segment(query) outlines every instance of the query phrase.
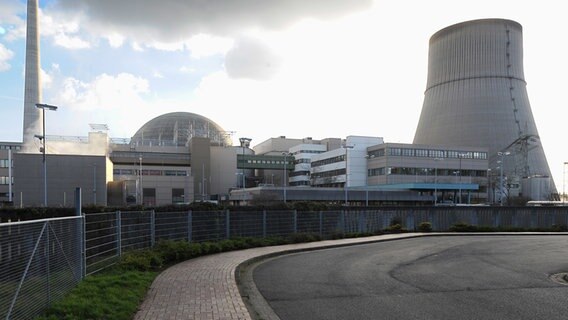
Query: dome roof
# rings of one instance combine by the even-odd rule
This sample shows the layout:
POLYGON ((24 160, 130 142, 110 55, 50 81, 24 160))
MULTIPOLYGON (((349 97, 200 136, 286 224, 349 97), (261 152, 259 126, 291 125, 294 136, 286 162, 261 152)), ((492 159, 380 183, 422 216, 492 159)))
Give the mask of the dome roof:
POLYGON ((211 139, 211 143, 230 146, 232 141, 229 133, 224 130, 214 122, 207 118, 197 114, 186 112, 174 112, 159 116, 149 121, 138 130, 131 139, 131 143, 146 145, 177 146, 189 146, 189 140, 193 137, 207 137, 211 139))

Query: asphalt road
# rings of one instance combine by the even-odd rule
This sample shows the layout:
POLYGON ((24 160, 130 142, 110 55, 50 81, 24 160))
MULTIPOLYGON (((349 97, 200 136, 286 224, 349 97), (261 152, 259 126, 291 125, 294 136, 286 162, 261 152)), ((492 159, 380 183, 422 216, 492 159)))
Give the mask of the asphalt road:
POLYGON ((315 251, 289 255, 273 259, 259 265, 253 271, 254 282, 271 307, 282 320, 303 319, 516 319, 568 319, 568 286, 551 281, 548 276, 560 272, 568 272, 568 236, 454 236, 450 237, 427 237, 315 251))

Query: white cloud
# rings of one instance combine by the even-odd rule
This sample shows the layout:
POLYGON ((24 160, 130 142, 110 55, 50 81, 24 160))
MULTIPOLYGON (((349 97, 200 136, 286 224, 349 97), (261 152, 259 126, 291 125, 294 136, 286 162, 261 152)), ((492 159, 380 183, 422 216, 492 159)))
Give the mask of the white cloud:
POLYGON ((196 72, 196 69, 192 67, 184 66, 183 66, 179 69, 180 73, 186 74, 190 74, 196 72))
POLYGON ((91 47, 90 43, 78 37, 74 36, 70 36, 66 34, 62 33, 59 33, 54 36, 54 40, 55 44, 56 44, 67 49, 86 49, 91 47))
POLYGON ((63 80, 61 90, 57 94, 58 103, 73 108, 85 110, 102 110, 138 107, 145 104, 142 95, 149 92, 149 83, 146 79, 126 73, 122 73, 115 76, 106 74, 102 74, 98 76, 92 81, 88 83, 69 77, 63 80))
POLYGON ((227 73, 231 78, 245 78, 261 80, 271 79, 278 71, 281 63, 281 59, 273 50, 260 40, 248 37, 241 37, 236 42, 234 47, 226 54, 225 66, 227 73))
POLYGON ((25 12, 25 4, 20 2, 14 1, 0 1, 0 21, 2 24, 3 33, 0 33, 0 36, 4 35, 4 39, 8 41, 12 41, 23 38, 25 35, 25 22, 19 15, 20 13, 25 12))
POLYGON ((125 40, 124 36, 120 35, 122 34, 115 33, 111 33, 107 35, 106 36, 110 46, 114 48, 117 48, 122 46, 125 40))
POLYGON ((40 18, 40 31, 42 36, 53 37, 53 40, 56 45, 69 49, 83 49, 90 48, 91 44, 87 41, 83 39, 78 35, 80 31, 80 23, 81 19, 79 16, 73 17, 63 17, 56 15, 51 15, 40 9, 39 20, 40 18))
POLYGON ((10 50, 0 43, 0 72, 9 70, 12 66, 8 62, 13 58, 14 54, 13 51, 10 50))
POLYGON ((190 52, 192 58, 198 59, 203 57, 210 56, 217 54, 224 54, 228 52, 235 42, 231 39, 222 37, 217 37, 205 34, 199 34, 192 37, 187 41, 186 46, 190 52))

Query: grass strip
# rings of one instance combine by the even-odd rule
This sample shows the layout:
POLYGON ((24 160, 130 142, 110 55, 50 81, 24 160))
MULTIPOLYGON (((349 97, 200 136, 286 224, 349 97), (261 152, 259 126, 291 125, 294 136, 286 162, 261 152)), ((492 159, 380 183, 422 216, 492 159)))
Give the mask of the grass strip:
POLYGON ((54 304, 47 310, 46 315, 36 319, 46 320, 63 319, 69 320, 90 319, 102 319, 125 320, 132 319, 152 282, 159 272, 147 271, 125 271, 116 269, 99 274, 87 277, 62 300, 54 304))

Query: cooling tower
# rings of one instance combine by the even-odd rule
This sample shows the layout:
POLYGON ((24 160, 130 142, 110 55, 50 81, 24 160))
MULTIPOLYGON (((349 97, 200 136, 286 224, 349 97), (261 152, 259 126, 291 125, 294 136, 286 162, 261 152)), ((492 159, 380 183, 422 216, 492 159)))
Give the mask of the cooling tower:
MULTIPOLYGON (((520 185, 523 179, 534 177, 549 177, 551 186, 548 193, 556 193, 548 165, 540 140, 529 102, 523 68, 522 26, 515 21, 499 19, 485 19, 465 22, 450 26, 439 31, 432 36, 429 43, 428 74, 424 102, 414 139, 415 144, 480 147, 489 149, 489 166, 495 171, 501 164, 497 162, 503 158, 505 175, 510 184, 520 185), (508 156, 498 156, 498 152, 502 152, 508 156)), ((521 189, 521 195, 531 198, 531 194, 523 194, 521 189)))
POLYGON ((41 129, 42 115, 39 109, 34 105, 41 102, 40 72, 39 32, 38 23, 38 0, 28 0, 27 5, 27 20, 26 43, 25 78, 24 101, 23 134, 23 143, 25 147, 32 143, 35 135, 41 133, 41 129))

